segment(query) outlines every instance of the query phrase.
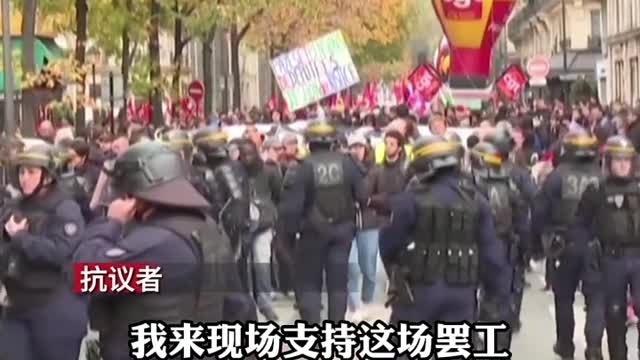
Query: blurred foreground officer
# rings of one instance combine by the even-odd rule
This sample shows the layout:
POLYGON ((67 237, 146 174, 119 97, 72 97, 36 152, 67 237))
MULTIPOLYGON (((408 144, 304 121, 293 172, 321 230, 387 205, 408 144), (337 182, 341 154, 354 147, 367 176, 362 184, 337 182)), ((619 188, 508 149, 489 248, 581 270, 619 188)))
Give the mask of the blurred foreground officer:
MULTIPOLYGON (((503 162, 498 149, 493 144, 486 142, 479 142, 470 152, 470 158, 471 172, 475 183, 484 194, 489 201, 493 217, 497 237, 503 242, 505 248, 508 261, 511 289, 511 309, 512 313, 508 320, 512 330, 518 330, 519 312, 523 295, 526 257, 529 228, 528 209, 521 197, 516 186, 502 166, 503 162)), ((480 305, 480 320, 497 322, 502 319, 494 307, 493 294, 485 292, 480 305)), ((508 337, 499 337, 500 340, 507 340, 499 345, 503 348, 508 348, 509 344, 508 337)))
MULTIPOLYGON (((604 289, 604 295, 607 337, 609 349, 609 358, 613 360, 627 359, 626 328, 626 320, 627 288, 630 287, 633 304, 637 310, 640 302, 640 184, 633 174, 633 164, 636 153, 630 140, 622 136, 613 136, 607 141, 605 147, 605 163, 608 174, 600 187, 591 185, 585 191, 577 213, 579 224, 588 231, 588 240, 597 241, 602 248, 602 259, 587 265, 591 271, 601 270, 601 281, 596 284, 604 289)), ((597 357, 591 356, 586 359, 602 359, 601 351, 597 357)))
POLYGON ((228 239, 220 233, 216 224, 205 212, 210 204, 192 187, 186 178, 186 171, 180 155, 164 145, 154 142, 146 142, 132 146, 116 160, 111 176, 114 189, 120 196, 109 205, 107 219, 88 228, 83 241, 75 252, 74 260, 78 262, 129 262, 154 264, 161 267, 162 278, 159 285, 160 293, 130 294, 92 294, 89 308, 91 327, 100 332, 100 352, 103 360, 129 359, 128 338, 128 325, 147 320, 157 320, 169 323, 178 323, 184 320, 195 320, 205 322, 222 321, 225 288, 222 264, 229 264, 230 252, 228 239), (122 227, 129 223, 125 232, 122 227))
POLYGON ((336 137, 336 128, 325 122, 317 122, 309 125, 307 132, 310 154, 302 163, 291 187, 284 190, 280 206, 282 220, 292 224, 300 224, 301 237, 295 249, 295 288, 298 307, 303 320, 313 323, 320 323, 323 276, 326 270, 328 298, 328 318, 332 321, 343 320, 346 311, 347 297, 348 260, 352 241, 355 233, 356 200, 363 206, 366 202, 366 191, 355 164, 344 154, 332 150, 336 137))
POLYGON ((380 238, 380 253, 390 279, 390 303, 392 307, 391 323, 425 321, 432 324, 436 321, 458 322, 463 321, 474 322, 476 310, 476 292, 480 281, 491 294, 495 294, 498 309, 508 308, 509 286, 504 244, 496 238, 490 207, 487 202, 479 192, 464 179, 459 170, 459 144, 448 142, 444 138, 431 136, 419 140, 415 143, 413 165, 420 184, 397 196, 393 205, 390 225, 382 228, 380 238))
POLYGON ((583 281, 582 289, 587 303, 587 314, 585 328, 585 333, 588 347, 587 351, 588 359, 592 355, 598 359, 604 327, 597 301, 598 286, 589 282, 589 278, 583 278, 585 253, 587 242, 574 225, 576 212, 581 196, 588 186, 592 185, 597 187, 601 178, 601 171, 595 159, 597 155, 597 140, 583 130, 575 130, 565 135, 562 145, 563 161, 546 179, 535 201, 532 221, 534 229, 544 229, 543 245, 548 260, 552 265, 551 279, 555 302, 556 332, 556 343, 553 349, 555 353, 564 359, 572 359, 575 349, 573 339, 575 323, 573 307, 576 291, 580 282, 583 281))
POLYGON ((231 239, 234 249, 239 249, 241 235, 248 230, 249 218, 249 206, 250 202, 247 176, 240 163, 230 159, 227 147, 227 134, 218 129, 205 128, 197 132, 192 139, 198 153, 194 157, 194 165, 204 172, 207 197, 212 205, 211 214, 220 222, 231 239))
POLYGON ((54 149, 50 144, 34 146, 17 154, 14 164, 19 170, 19 182, 22 195, 15 204, 8 204, 3 210, 4 233, 0 242, 0 281, 5 285, 9 302, 4 318, 0 324, 0 358, 14 360, 49 359, 56 360, 77 359, 82 339, 86 333, 87 316, 86 303, 71 290, 65 270, 84 230, 84 222, 80 208, 67 193, 59 189, 56 183, 54 149))
MULTIPOLYGON (((206 128, 199 131, 194 135, 192 140, 196 150, 192 157, 192 182, 198 191, 211 202, 212 207, 209 213, 216 219, 230 238, 235 262, 239 260, 237 255, 241 249, 242 239, 248 232, 249 214, 249 200, 248 181, 240 163, 229 159, 227 148, 227 134, 218 129, 206 128)), ((227 274, 228 288, 234 290, 225 297, 225 320, 229 321, 244 320, 256 320, 257 315, 253 299, 249 296, 247 288, 243 285, 238 271, 228 269, 227 274)))

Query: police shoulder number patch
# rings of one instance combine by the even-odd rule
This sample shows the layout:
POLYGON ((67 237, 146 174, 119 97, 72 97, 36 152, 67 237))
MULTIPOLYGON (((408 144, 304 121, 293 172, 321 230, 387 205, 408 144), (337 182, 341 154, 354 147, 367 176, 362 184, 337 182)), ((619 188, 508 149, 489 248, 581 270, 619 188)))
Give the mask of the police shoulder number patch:
POLYGON ((112 248, 108 250, 107 250, 105 254, 108 257, 112 258, 119 257, 125 254, 127 252, 120 248, 112 248))
POLYGON ((78 228, 77 224, 73 223, 74 222, 69 222, 64 225, 64 232, 66 236, 75 236, 77 233, 78 232, 78 228))

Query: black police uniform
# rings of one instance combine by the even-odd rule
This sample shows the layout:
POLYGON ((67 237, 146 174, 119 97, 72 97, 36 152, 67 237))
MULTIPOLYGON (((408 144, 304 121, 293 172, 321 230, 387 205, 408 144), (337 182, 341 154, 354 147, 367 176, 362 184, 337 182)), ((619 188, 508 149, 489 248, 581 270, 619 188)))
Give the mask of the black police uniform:
MULTIPOLYGON (((592 274, 591 282, 593 286, 603 290, 604 305, 603 316, 605 317, 610 360, 627 359, 626 326, 627 290, 630 286, 632 302, 637 310, 640 303, 640 266, 640 183, 633 173, 628 176, 619 176, 610 170, 600 187, 591 185, 584 192, 576 214, 576 224, 583 241, 589 244, 589 249, 595 249, 599 257, 585 264, 586 274, 592 274)), ((615 157, 632 160, 636 157, 634 147, 630 140, 622 136, 615 136, 608 139, 605 146, 605 162, 608 167, 615 157)), ((603 359, 599 347, 597 352, 587 353, 587 359, 603 359)))
MULTIPOLYGON (((511 330, 517 331, 519 327, 519 318, 523 295, 526 260, 526 256, 529 246, 528 242, 529 224, 528 208, 522 199, 516 185, 502 166, 503 162, 498 150, 493 144, 486 142, 480 142, 470 152, 472 174, 476 184, 488 200, 492 213, 497 237, 503 242, 507 252, 511 287, 511 315, 508 320, 511 330)), ((494 313, 493 304, 491 300, 493 294, 486 294, 480 304, 480 319, 487 321, 498 321, 503 320, 494 313)), ((504 347, 509 347, 508 338, 500 345, 504 347)))
MULTIPOLYGON (((210 214, 217 220, 231 240, 234 257, 237 263, 240 252, 243 237, 248 230, 249 209, 248 186, 245 173, 239 163, 229 160, 227 149, 227 134, 217 129, 208 128, 200 130, 193 135, 192 140, 196 150, 193 156, 193 169, 196 175, 192 180, 196 187, 212 204, 210 214)), ((225 299, 225 320, 231 321, 240 320, 257 320, 256 304, 248 293, 248 289, 243 282, 239 271, 228 271, 229 288, 236 290, 229 293, 225 299)))
POLYGON ((239 248, 239 239, 247 229, 249 216, 249 191, 246 173, 238 162, 230 160, 226 149, 228 137, 224 132, 214 129, 204 129, 199 131, 194 135, 192 140, 198 151, 194 159, 194 164, 203 171, 212 207, 212 213, 216 219, 219 219, 232 241, 234 248, 239 248))
MULTIPOLYGON (((509 287, 506 253, 503 243, 497 239, 489 206, 484 197, 459 173, 459 144, 451 143, 440 137, 428 137, 415 142, 413 166, 421 183, 400 194, 393 200, 391 222, 380 230, 380 253, 390 279, 389 302, 392 307, 391 322, 396 324, 401 321, 425 321, 432 324, 437 321, 458 322, 462 321, 473 322, 476 314, 476 293, 480 282, 495 298, 496 309, 508 309, 509 287)), ((504 310, 502 320, 507 318, 508 313, 504 310)))
POLYGON ((154 294, 131 295, 119 294, 103 294, 90 297, 90 321, 92 327, 100 332, 100 352, 104 360, 129 358, 128 341, 128 325, 147 320, 157 320, 169 323, 187 320, 213 322, 222 320, 224 296, 228 289, 224 274, 232 263, 229 242, 217 225, 206 212, 209 204, 188 182, 183 162, 179 154, 159 143, 149 142, 134 145, 118 158, 111 173, 113 188, 120 194, 126 194, 154 206, 154 211, 147 216, 136 214, 133 222, 124 230, 123 225, 113 218, 92 224, 74 255, 74 260, 78 262, 128 262, 156 264, 161 267, 160 293, 154 294))
POLYGON ((3 226, 12 215, 18 222, 25 218, 29 221, 28 229, 11 236, 5 232, 0 242, 0 280, 6 288, 9 303, 4 318, 0 323, 0 358, 21 360, 38 359, 74 359, 78 357, 81 343, 86 331, 87 318, 86 302, 71 291, 69 275, 67 271, 73 250, 80 241, 85 225, 79 206, 71 197, 57 187, 55 180, 54 150, 51 145, 37 145, 18 154, 14 164, 18 167, 40 167, 43 171, 43 177, 33 193, 24 195, 3 208, 3 226))
POLYGON ((311 154, 301 164, 290 188, 286 188, 282 194, 280 207, 282 220, 292 224, 298 224, 301 235, 295 250, 294 259, 296 272, 294 276, 296 297, 301 318, 312 323, 319 323, 320 319, 323 277, 323 272, 326 271, 328 298, 328 316, 330 320, 343 320, 346 311, 347 299, 347 266, 350 249, 355 230, 356 201, 365 206, 367 196, 362 181, 354 164, 343 154, 329 150, 335 141, 336 131, 332 125, 322 122, 310 124, 306 130, 311 154))
MULTIPOLYGON (((584 261, 587 249, 586 242, 574 225, 576 211, 582 194, 589 185, 597 186, 601 180, 601 171, 594 159, 597 153, 597 141, 582 130, 567 133, 563 141, 563 161, 546 179, 536 199, 532 216, 532 229, 544 229, 543 243, 546 250, 547 259, 552 265, 551 278, 555 301, 556 330, 557 342, 554 346, 554 352, 564 358, 572 358, 574 351, 573 337, 574 331, 574 316, 573 305, 578 284, 582 281, 582 289, 587 301, 587 317, 585 332, 589 350, 595 352, 599 352, 604 326, 602 315, 602 304, 600 290, 597 284, 590 283, 588 278, 584 277, 584 261)), ((541 235, 535 235, 537 239, 541 235)))

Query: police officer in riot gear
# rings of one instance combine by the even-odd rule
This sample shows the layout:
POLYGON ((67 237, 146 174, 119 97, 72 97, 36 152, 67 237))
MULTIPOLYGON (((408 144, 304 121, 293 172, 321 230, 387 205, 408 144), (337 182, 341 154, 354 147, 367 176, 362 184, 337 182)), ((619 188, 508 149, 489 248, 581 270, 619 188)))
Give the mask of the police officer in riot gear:
POLYGON ((390 297, 388 301, 392 306, 391 323, 425 321, 430 324, 439 321, 474 321, 476 310, 476 292, 480 283, 494 295, 497 309, 508 309, 509 287, 506 269, 508 268, 504 244, 497 239, 489 205, 482 195, 464 179, 460 172, 459 145, 438 136, 428 136, 415 142, 413 164, 417 177, 424 186, 416 186, 402 193, 395 199, 390 224, 382 228, 380 236, 380 253, 390 280, 390 297), (485 270, 478 276, 481 267, 485 270))
POLYGON ((249 209, 249 202, 248 184, 246 174, 238 162, 230 160, 227 148, 227 134, 219 129, 206 128, 199 131, 193 136, 192 141, 198 152, 194 156, 194 165, 204 173, 208 198, 212 205, 212 213, 216 219, 219 219, 225 230, 230 237, 235 249, 239 244, 239 237, 248 229, 249 209))
POLYGON ((90 297, 90 320, 92 328, 100 332, 100 352, 104 360, 129 358, 128 341, 128 325, 150 319, 173 323, 189 320, 214 322, 223 320, 223 305, 226 288, 224 264, 231 264, 231 250, 227 239, 207 212, 209 204, 193 187, 188 181, 184 163, 180 155, 166 146, 157 142, 146 142, 133 145, 117 159, 111 172, 112 184, 118 196, 109 206, 107 219, 91 225, 74 255, 74 260, 78 262, 94 262, 147 263, 159 266, 161 275, 158 293, 147 293, 133 296, 120 294, 101 294, 90 297), (129 225, 123 235, 124 224, 129 225))
POLYGON ((0 280, 6 288, 9 303, 4 318, 0 323, 0 358, 24 360, 34 359, 74 359, 78 357, 82 339, 86 333, 87 316, 86 303, 71 291, 67 271, 73 250, 80 241, 85 225, 80 208, 70 195, 59 188, 56 179, 57 171, 53 147, 48 144, 39 144, 18 152, 11 164, 18 169, 21 195, 15 202, 7 204, 3 209, 3 235, 0 241, 0 280))
MULTIPOLYGON (((532 215, 532 229, 543 229, 544 233, 541 237, 547 258, 552 266, 551 280, 555 301, 556 331, 557 340, 553 351, 564 359, 572 359, 575 350, 573 339, 575 325, 573 307, 577 286, 582 280, 582 288, 587 304, 587 317, 585 331, 588 349, 586 354, 590 358, 599 358, 604 325, 601 313, 602 304, 598 299, 598 286, 589 282, 583 275, 586 244, 578 229, 573 226, 577 207, 582 194, 589 185, 598 186, 601 180, 601 172, 597 163, 597 140, 583 130, 575 130, 566 134, 562 141, 563 162, 546 178, 536 199, 532 215)), ((537 242, 539 235, 535 234, 537 242)))
MULTIPOLYGON (((522 200, 517 187, 502 166, 503 162, 499 151, 493 144, 486 142, 480 142, 470 150, 470 159, 471 173, 475 183, 488 199, 493 216, 497 237, 504 242, 508 260, 511 288, 511 309, 512 313, 508 321, 512 330, 516 331, 520 328, 519 319, 524 287, 525 267, 526 254, 528 250, 529 232, 528 208, 522 200)), ((481 320, 497 322, 501 320, 490 306, 492 294, 485 293, 486 298, 481 302, 480 311, 481 320)), ((510 345, 506 342, 500 345, 506 349, 510 345)))
POLYGON ((249 293, 250 288, 246 276, 246 265, 241 258, 241 251, 246 242, 251 227, 249 206, 250 202, 247 176, 240 163, 229 159, 227 148, 227 134, 218 129, 207 128, 198 131, 193 135, 192 140, 196 151, 193 155, 192 178, 192 185, 212 203, 210 214, 217 219, 230 239, 233 254, 234 262, 240 268, 227 271, 229 288, 233 290, 225 299, 225 320, 229 321, 244 320, 256 320, 257 315, 255 304, 249 293))
MULTIPOLYGON (((594 282, 603 289, 604 304, 603 315, 606 319, 606 325, 609 354, 611 360, 627 359, 626 323, 627 288, 631 287, 631 297, 636 310, 640 304, 640 289, 637 285, 640 281, 640 231, 638 227, 640 216, 640 184, 634 174, 634 165, 636 158, 636 153, 633 145, 629 139, 623 136, 613 136, 606 141, 604 157, 607 174, 599 187, 591 183, 583 195, 576 214, 577 222, 591 248, 600 249, 601 257, 587 264, 589 272, 596 275, 594 282)), ((587 354, 587 359, 602 359, 602 354, 599 348, 596 354, 587 354)))
POLYGON ((347 265, 352 240, 355 234, 356 200, 362 206, 366 205, 367 195, 360 176, 354 164, 345 154, 333 151, 337 134, 336 128, 328 122, 318 121, 307 126, 306 133, 310 154, 299 166, 297 174, 291 187, 285 189, 281 197, 280 215, 287 223, 299 225, 301 236, 295 249, 295 289, 298 308, 302 319, 312 323, 320 323, 323 274, 326 270, 328 298, 328 316, 331 321, 343 320, 346 311, 347 301, 347 265))
POLYGON ((515 142, 511 134, 511 126, 506 122, 501 122, 501 126, 498 126, 495 133, 487 137, 486 141, 495 145, 500 153, 503 163, 504 171, 508 173, 518 188, 525 201, 530 208, 533 206, 534 201, 537 190, 528 170, 515 163, 512 158, 512 151, 515 145, 515 142))
POLYGON ((187 132, 183 130, 179 129, 173 129, 163 132, 159 137, 160 141, 181 154, 183 158, 186 162, 191 163, 193 151, 193 144, 187 132))
POLYGON ((192 141, 187 132, 181 129, 167 129, 156 134, 158 140, 180 154, 184 160, 188 171, 188 177, 193 186, 204 196, 208 199, 209 192, 207 187, 205 178, 206 170, 197 168, 193 163, 193 157, 194 147, 192 141))

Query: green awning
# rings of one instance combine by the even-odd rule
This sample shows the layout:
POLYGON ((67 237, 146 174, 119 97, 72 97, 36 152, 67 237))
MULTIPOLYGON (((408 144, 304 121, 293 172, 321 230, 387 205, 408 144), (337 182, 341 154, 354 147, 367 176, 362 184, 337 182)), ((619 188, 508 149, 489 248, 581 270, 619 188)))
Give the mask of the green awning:
MULTIPOLYGON (((55 42, 52 38, 37 36, 35 43, 35 60, 36 70, 38 71, 52 61, 64 57, 64 51, 55 42)), ((23 74, 21 61, 22 55, 23 42, 21 36, 12 36, 12 66, 14 70, 13 75, 15 83, 16 89, 21 89, 21 79, 23 74)), ((4 91, 4 86, 5 82, 4 78, 3 47, 0 45, 0 92, 4 91)))

